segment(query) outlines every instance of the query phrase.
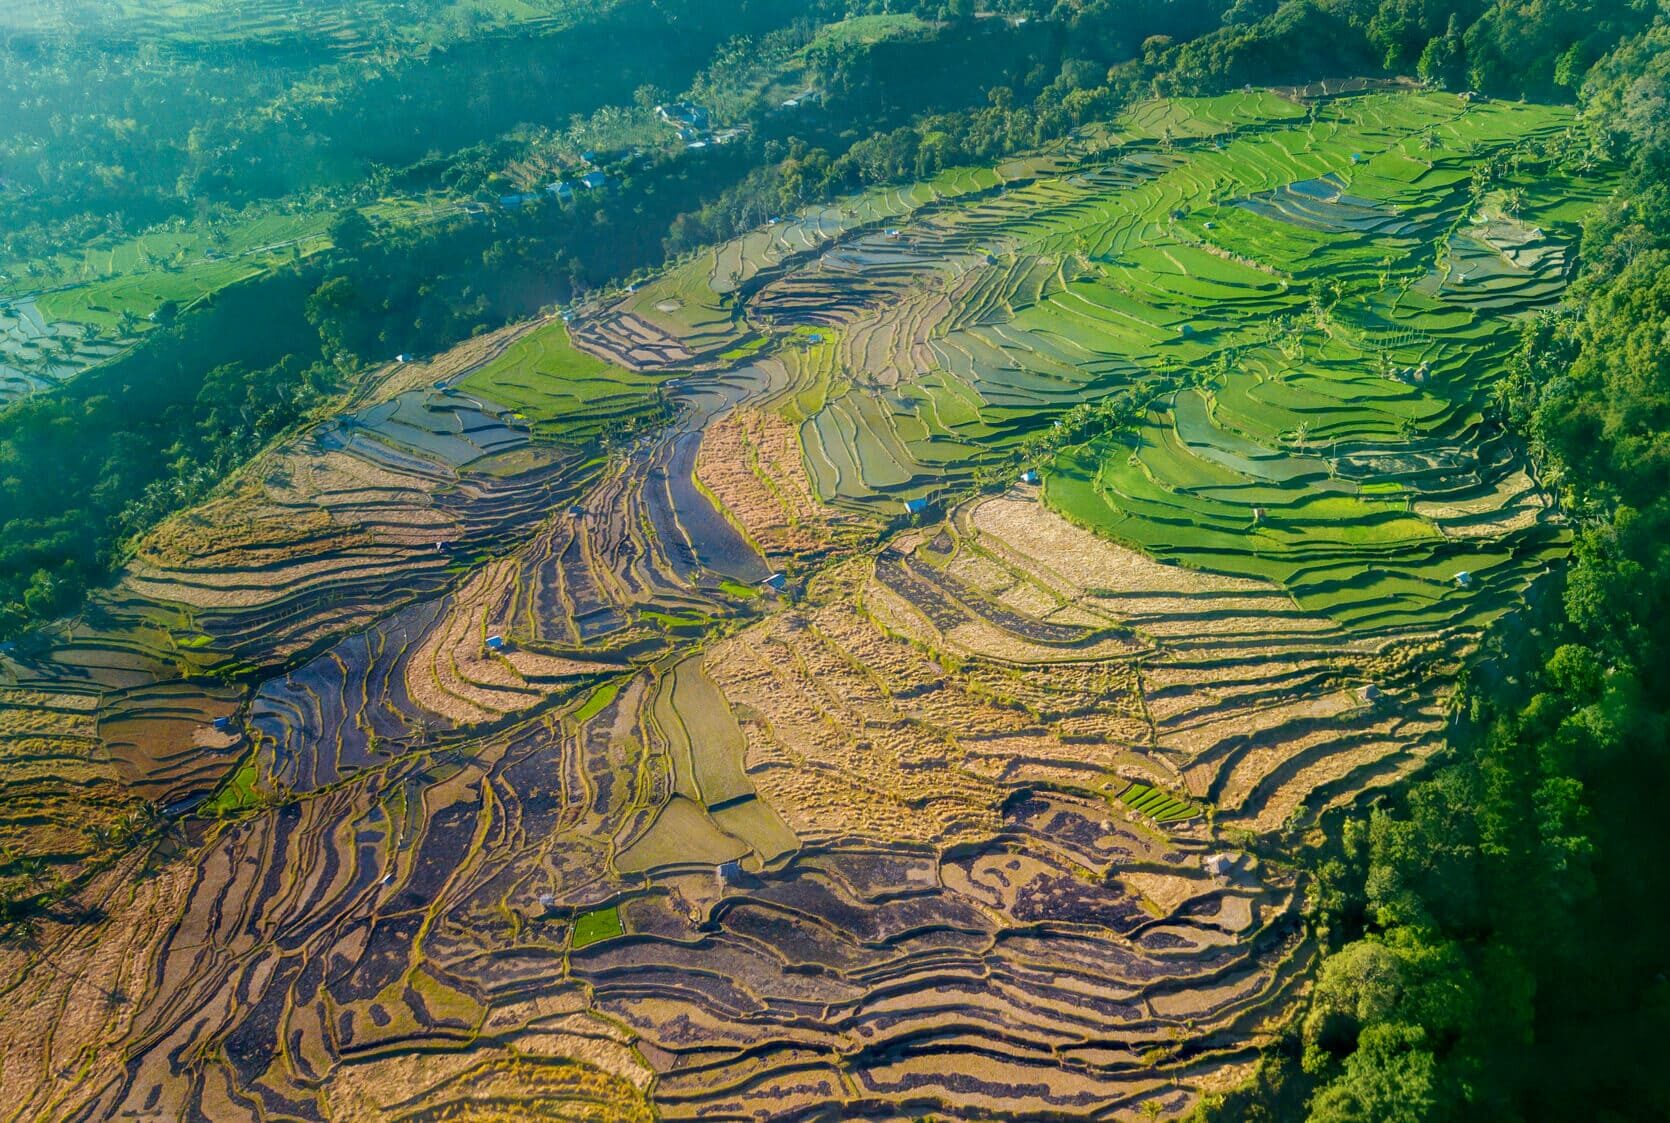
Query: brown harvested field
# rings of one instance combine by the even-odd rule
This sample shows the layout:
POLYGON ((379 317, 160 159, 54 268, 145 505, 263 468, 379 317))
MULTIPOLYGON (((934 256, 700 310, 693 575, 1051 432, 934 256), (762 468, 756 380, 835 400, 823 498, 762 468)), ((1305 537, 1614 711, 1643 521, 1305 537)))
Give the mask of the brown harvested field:
POLYGON ((1155 751, 1170 762, 1191 795, 1216 805, 1220 823, 1268 832, 1407 773, 1436 747, 1443 723, 1445 669, 1455 657, 1447 640, 1418 631, 1368 640, 1352 638, 1324 616, 1305 614, 1274 586, 1167 566, 1086 532, 1024 497, 1008 496, 975 504, 964 519, 983 547, 1056 596, 1080 589, 1075 601, 1087 611, 1122 624, 1154 644, 1139 664, 1155 751), (1370 684, 1382 692, 1370 703, 1360 695, 1370 684))
POLYGON ((514 324, 470 338, 437 355, 404 364, 391 364, 368 389, 366 397, 373 400, 386 399, 409 390, 422 389, 442 380, 455 382, 471 371, 495 358, 519 337, 539 328, 544 321, 532 320, 514 324))
POLYGON ((727 413, 705 429, 696 467, 697 477, 771 560, 783 563, 826 553, 862 530, 851 516, 841 516, 818 501, 806 473, 797 430, 771 409, 744 407, 727 413))
POLYGON ((697 354, 681 340, 639 316, 615 308, 586 318, 571 326, 571 339, 574 346, 607 362, 634 370, 657 370, 689 364, 697 358, 697 354))
POLYGON ((174 864, 140 876, 145 860, 137 855, 96 877, 80 895, 78 903, 85 908, 101 908, 122 919, 120 924, 66 925, 53 942, 54 971, 35 969, 29 947, 0 943, 0 977, 7 1016, 0 1019, 0 1082, 13 1096, 6 1108, 18 1118, 46 1118, 65 1109, 65 1090, 57 1077, 67 1071, 83 1071, 82 1079, 92 1084, 118 1078, 121 1062, 120 1044, 142 1029, 145 999, 151 992, 153 959, 187 893, 193 875, 188 865, 174 864))
POLYGON ((558 657, 515 647, 513 634, 504 625, 506 607, 518 569, 512 560, 490 563, 455 592, 445 612, 417 645, 405 665, 406 688, 412 700, 428 712, 460 724, 496 719, 540 703, 561 683, 621 667, 558 657), (511 634, 512 638, 505 651, 493 651, 486 646, 489 635, 511 634))

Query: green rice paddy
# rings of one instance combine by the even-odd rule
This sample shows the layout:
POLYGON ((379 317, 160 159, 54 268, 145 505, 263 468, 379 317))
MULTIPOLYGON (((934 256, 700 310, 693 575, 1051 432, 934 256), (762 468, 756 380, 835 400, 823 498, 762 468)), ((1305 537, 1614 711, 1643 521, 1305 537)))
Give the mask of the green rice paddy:
POLYGON ((577 950, 624 934, 625 930, 617 906, 610 906, 581 914, 575 919, 572 932, 572 947, 577 950))
MULTIPOLYGON (((183 309, 225 287, 330 247, 328 228, 334 216, 329 210, 304 210, 293 212, 257 212, 215 221, 181 222, 131 236, 101 239, 74 252, 23 261, 0 262, 0 296, 32 293, 42 315, 48 321, 90 326, 105 335, 144 330, 150 316, 170 302, 183 309)), ((409 199, 389 199, 359 208, 371 221, 400 225, 419 224, 459 212, 450 200, 433 205, 409 199)))
POLYGON ((553 320, 513 342, 504 352, 457 383, 458 391, 479 395, 520 415, 536 435, 570 443, 585 443, 608 431, 629 428, 657 407, 660 399, 658 388, 666 376, 639 373, 613 365, 572 346, 565 324, 553 320))
POLYGON ((1119 795, 1120 801, 1137 813, 1161 823, 1186 820, 1199 814, 1199 808, 1187 801, 1158 788, 1139 783, 1133 783, 1119 795))
POLYGON ((615 679, 603 683, 594 688, 583 703, 570 715, 575 724, 582 724, 599 714, 612 703, 623 685, 623 680, 615 679))
POLYGON ((260 778, 255 754, 250 754, 212 797, 201 807, 202 814, 209 817, 229 817, 258 806, 261 798, 255 787, 260 778))
POLYGON ((312 254, 330 245, 325 232, 331 217, 328 212, 290 215, 274 214, 210 228, 200 224, 151 232, 47 259, 0 267, 8 275, 3 287, 14 292, 39 291, 36 304, 48 321, 89 324, 105 333, 139 325, 168 301, 185 308, 205 296, 296 257, 312 254))
POLYGON ((1609 172, 1568 168, 1558 156, 1573 113, 1560 106, 1463 101, 1445 93, 1376 92, 1306 106, 1264 91, 1138 106, 1112 130, 1119 143, 1083 164, 904 223, 895 238, 918 258, 879 245, 863 278, 893 295, 819 346, 794 351, 803 378, 783 412, 800 425, 809 473, 820 493, 836 505, 899 512, 907 500, 961 489, 981 466, 1011 464, 1031 439, 1056 448, 1044 467, 1045 502, 1078 523, 1172 563, 1279 583, 1301 604, 1359 630, 1483 623, 1565 547, 1567 534, 1531 489, 1493 414, 1492 395, 1526 316, 1558 304, 1585 206, 1609 189, 1609 172), (1133 388, 1149 402, 1141 423, 1063 447, 1048 434, 1069 409, 1133 388), (887 363, 908 376, 883 387, 856 376, 887 363), (944 290, 957 293, 949 313, 931 303, 944 290), (912 333, 926 340, 907 353, 897 340, 912 333))

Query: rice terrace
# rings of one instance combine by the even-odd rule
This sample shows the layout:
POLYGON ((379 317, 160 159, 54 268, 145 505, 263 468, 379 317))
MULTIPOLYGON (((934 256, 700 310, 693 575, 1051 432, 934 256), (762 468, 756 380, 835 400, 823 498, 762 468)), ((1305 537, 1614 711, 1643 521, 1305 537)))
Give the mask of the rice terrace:
MULTIPOLYGON (((1527 319, 1563 302, 1585 217, 1619 185, 1619 169, 1568 157, 1574 109, 1375 81, 1156 99, 1036 152, 788 212, 637 283, 378 371, 344 411, 285 436, 203 500, 161 523, 82 612, 0 653, 1 838, 7 847, 78 887, 76 921, 51 930, 50 971, 19 969, 41 948, 1 944, 0 1078, 6 1118, 349 1119, 1158 1118, 1241 1084, 1312 985, 1319 953, 1304 920, 1311 877, 1295 860, 1326 816, 1404 784, 1443 744, 1458 680, 1486 634, 1571 548, 1572 532, 1506 421, 1500 393, 1527 319), (107 860, 105 842, 160 813, 162 844, 107 860)), ((52 330, 24 307, 0 313, 8 351, 52 330)))

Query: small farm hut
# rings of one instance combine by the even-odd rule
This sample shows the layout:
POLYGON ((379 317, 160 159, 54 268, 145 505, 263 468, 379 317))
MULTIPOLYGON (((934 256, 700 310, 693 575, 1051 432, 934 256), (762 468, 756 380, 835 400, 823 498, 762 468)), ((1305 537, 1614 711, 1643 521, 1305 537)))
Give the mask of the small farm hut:
POLYGON ((1232 870, 1236 863, 1236 856, 1228 853, 1220 853, 1207 856, 1202 863, 1204 869, 1211 876, 1217 878, 1226 877, 1232 870))

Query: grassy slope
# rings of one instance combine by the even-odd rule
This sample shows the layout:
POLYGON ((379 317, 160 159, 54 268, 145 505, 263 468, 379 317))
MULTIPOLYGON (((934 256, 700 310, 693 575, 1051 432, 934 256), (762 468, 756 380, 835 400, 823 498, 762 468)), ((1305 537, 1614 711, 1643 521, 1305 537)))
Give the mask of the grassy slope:
POLYGON ((641 374, 611 365, 572 346, 565 325, 555 320, 518 339, 501 356, 460 381, 458 389, 482 396, 522 414, 538 435, 565 442, 582 442, 596 437, 608 423, 629 423, 649 411, 658 400, 657 388, 666 376, 641 374))

